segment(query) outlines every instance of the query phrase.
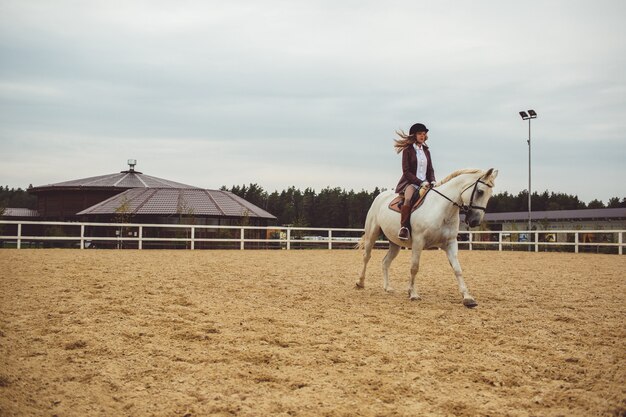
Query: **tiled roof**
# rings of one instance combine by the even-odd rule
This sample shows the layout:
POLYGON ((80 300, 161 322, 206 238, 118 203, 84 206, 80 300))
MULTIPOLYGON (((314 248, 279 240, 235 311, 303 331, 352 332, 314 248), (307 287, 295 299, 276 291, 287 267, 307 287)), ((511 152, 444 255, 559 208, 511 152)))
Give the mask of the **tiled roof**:
POLYGON ((0 213, 1 217, 38 217, 39 215, 38 211, 36 210, 25 208, 5 208, 4 212, 0 213))
MULTIPOLYGON (((586 219, 604 219, 608 218, 613 219, 622 218, 626 218, 626 208, 604 208, 600 209, 559 210, 551 211, 531 211, 531 220, 544 220, 542 219, 555 220, 586 219)), ((489 213, 485 213, 485 221, 507 221, 528 220, 528 211, 523 212, 489 213)))
POLYGON ((230 192, 217 190, 208 190, 196 188, 133 188, 77 213, 77 215, 92 215, 96 214, 113 215, 120 211, 120 207, 126 205, 125 213, 136 215, 161 215, 165 216, 178 214, 204 216, 226 216, 239 217, 246 216, 270 219, 276 219, 273 215, 230 192))
POLYGON ((176 182, 147 175, 137 171, 121 171, 123 172, 106 175, 92 177, 62 182, 35 187, 30 190, 36 192, 45 189, 70 188, 119 188, 123 189, 134 188, 198 188, 192 186, 176 182))

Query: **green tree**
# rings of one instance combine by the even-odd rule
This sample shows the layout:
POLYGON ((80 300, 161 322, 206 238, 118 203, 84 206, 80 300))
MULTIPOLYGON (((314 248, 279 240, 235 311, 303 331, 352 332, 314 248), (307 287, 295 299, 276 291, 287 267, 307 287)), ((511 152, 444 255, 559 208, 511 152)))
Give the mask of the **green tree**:
MULTIPOLYGON (((127 228, 123 224, 129 223, 132 215, 130 203, 124 195, 120 204, 115 210, 114 222, 121 223, 119 230, 119 237, 125 237, 125 233, 127 232, 127 228)), ((118 249, 122 249, 124 245, 123 241, 118 241, 118 249)))
MULTIPOLYGON (((9 208, 20 208, 37 209, 37 197, 20 188, 9 188, 8 186, 2 187, 0 185, 0 207, 9 208)), ((29 185, 29 190, 33 186, 29 185)))
POLYGON ((600 200, 594 199, 589 203, 587 207, 590 209, 594 209, 603 208, 605 207, 602 201, 600 200))
POLYGON ((626 208, 626 197, 621 200, 617 197, 614 197, 608 200, 607 207, 610 208, 626 208))

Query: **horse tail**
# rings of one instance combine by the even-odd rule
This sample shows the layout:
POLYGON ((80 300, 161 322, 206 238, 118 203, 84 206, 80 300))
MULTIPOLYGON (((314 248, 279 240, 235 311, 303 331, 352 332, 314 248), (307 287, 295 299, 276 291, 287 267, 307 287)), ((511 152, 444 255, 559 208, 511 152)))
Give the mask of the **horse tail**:
POLYGON ((367 236, 372 220, 372 212, 371 207, 368 211, 365 224, 364 231, 359 241, 354 247, 354 249, 364 249, 367 236))
POLYGON ((366 241, 369 239, 376 238, 380 232, 380 227, 376 223, 376 213, 378 209, 376 202, 380 197, 380 194, 372 204, 368 211, 365 223, 364 232, 359 241, 355 246, 354 249, 364 249, 366 245, 366 241))

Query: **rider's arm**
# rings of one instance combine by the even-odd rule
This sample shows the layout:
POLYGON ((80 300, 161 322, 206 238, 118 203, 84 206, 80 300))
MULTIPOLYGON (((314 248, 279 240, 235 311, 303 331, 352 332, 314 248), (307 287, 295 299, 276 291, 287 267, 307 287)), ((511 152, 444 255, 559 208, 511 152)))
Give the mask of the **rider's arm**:
POLYGON ((403 150, 402 157, 402 167, 404 176, 410 183, 419 185, 422 182, 415 176, 416 165, 416 161, 411 157, 415 155, 415 150, 411 145, 403 150))

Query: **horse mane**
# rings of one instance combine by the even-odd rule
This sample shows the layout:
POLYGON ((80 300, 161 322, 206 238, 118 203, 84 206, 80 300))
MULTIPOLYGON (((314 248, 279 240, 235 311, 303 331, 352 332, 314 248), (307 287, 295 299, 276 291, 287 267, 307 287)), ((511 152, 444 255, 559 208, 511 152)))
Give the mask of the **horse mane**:
POLYGON ((478 169, 462 169, 455 171, 450 174, 440 181, 439 181, 437 185, 442 185, 456 177, 463 174, 474 174, 478 173, 483 172, 482 170, 478 169))

